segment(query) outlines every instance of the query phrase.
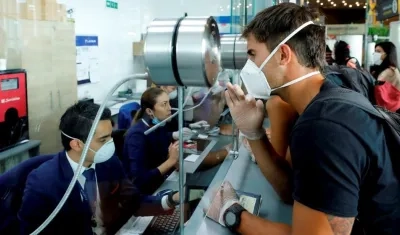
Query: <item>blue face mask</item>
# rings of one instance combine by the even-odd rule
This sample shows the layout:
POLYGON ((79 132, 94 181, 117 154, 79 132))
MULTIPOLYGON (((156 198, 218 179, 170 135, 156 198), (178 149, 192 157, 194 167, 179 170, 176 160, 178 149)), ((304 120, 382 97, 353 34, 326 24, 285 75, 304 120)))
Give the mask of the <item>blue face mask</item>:
MULTIPOLYGON (((156 125, 161 122, 157 117, 155 117, 152 119, 152 123, 155 125, 156 125)), ((161 126, 165 126, 166 124, 166 122, 165 122, 160 125, 161 126)))

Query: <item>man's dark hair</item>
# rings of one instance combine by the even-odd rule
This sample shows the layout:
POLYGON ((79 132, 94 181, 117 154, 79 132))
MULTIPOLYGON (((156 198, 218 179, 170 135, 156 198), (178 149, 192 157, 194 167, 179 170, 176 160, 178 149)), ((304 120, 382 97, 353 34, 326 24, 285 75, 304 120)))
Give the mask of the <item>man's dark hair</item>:
MULTIPOLYGON (((66 112, 62 116, 60 120, 59 130, 63 132, 71 137, 79 139, 85 143, 97 113, 100 107, 99 105, 94 103, 88 102, 78 102, 67 109, 66 112)), ((67 151, 71 149, 70 144, 71 138, 68 137, 60 133, 63 147, 67 151)), ((106 108, 102 114, 100 120, 111 120, 111 113, 110 109, 106 108)))
MULTIPOLYGON (((308 7, 297 5, 293 3, 281 3, 281 4, 270 7, 258 13, 252 21, 247 25, 242 34, 243 38, 247 38, 252 34, 258 42, 265 43, 269 51, 271 51, 283 40, 291 33, 308 21, 313 21, 318 18, 319 14, 315 11, 308 7)), ((325 63, 325 51, 326 47, 325 38, 325 28, 318 25, 309 25, 304 28, 295 35, 286 43, 295 53, 301 65, 310 68, 317 68, 322 69, 325 63)))

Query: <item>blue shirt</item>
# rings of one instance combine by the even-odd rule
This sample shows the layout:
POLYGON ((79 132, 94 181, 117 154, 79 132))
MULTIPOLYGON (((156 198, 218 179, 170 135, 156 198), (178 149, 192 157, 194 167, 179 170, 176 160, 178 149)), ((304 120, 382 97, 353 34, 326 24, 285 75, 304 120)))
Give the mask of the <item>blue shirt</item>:
MULTIPOLYGON (((168 174, 163 176, 157 168, 168 159, 168 150, 169 146, 172 141, 172 133, 167 131, 166 127, 160 127, 148 135, 143 134, 149 127, 141 120, 128 130, 125 137, 123 153, 123 159, 122 159, 125 170, 129 177, 133 179, 134 184, 144 193, 151 194, 162 184, 168 175, 168 174)), ((148 120, 147 123, 151 123, 148 120)))

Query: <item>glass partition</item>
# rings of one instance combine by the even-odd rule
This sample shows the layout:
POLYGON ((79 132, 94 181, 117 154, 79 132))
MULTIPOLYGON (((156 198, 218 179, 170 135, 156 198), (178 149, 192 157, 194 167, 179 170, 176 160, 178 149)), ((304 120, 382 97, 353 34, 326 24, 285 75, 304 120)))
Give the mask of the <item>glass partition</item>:
MULTIPOLYGON (((79 120, 70 120, 71 126, 60 128, 60 121, 64 113, 79 100, 91 103, 103 104, 110 89, 125 77, 146 72, 143 48, 147 27, 156 18, 178 18, 184 16, 213 16, 217 21, 221 34, 240 34, 245 26, 257 12, 271 5, 273 1, 249 0, 237 0, 201 1, 177 0, 167 1, 151 0, 135 2, 129 0, 103 1, 93 0, 77 1, 35 0, 23 1, 12 0, 0 2, 0 77, 3 89, 12 89, 12 80, 8 77, 3 80, 2 75, 21 71, 27 75, 20 84, 22 97, 15 98, 14 93, 8 97, 1 97, 1 105, 17 100, 24 100, 14 125, 21 124, 24 131, 29 133, 29 143, 40 143, 40 151, 30 155, 47 154, 62 158, 59 174, 65 174, 65 179, 57 181, 58 175, 49 175, 45 177, 59 187, 50 187, 43 181, 40 186, 45 186, 48 193, 57 195, 43 216, 48 216, 60 202, 73 177, 77 182, 69 188, 72 196, 65 200, 85 201, 84 186, 78 186, 83 182, 80 174, 73 175, 81 153, 86 143, 89 128, 79 120), (77 152, 71 161, 67 152, 75 148, 77 152), (86 136, 77 136, 81 131, 86 136)), ((153 191, 143 193, 147 198, 158 199, 157 209, 166 203, 159 198, 179 189, 179 172, 184 172, 184 188, 178 195, 184 198, 184 204, 177 207, 176 211, 183 211, 187 228, 180 228, 176 222, 166 227, 191 235, 206 218, 207 201, 221 184, 238 154, 239 138, 227 108, 224 93, 227 83, 240 84, 239 71, 221 68, 217 81, 211 89, 203 87, 186 87, 185 98, 189 100, 185 109, 199 105, 192 110, 184 112, 185 126, 192 129, 190 138, 184 139, 184 167, 171 166, 162 176, 159 167, 168 159, 168 146, 163 146, 158 142, 145 145, 150 149, 163 149, 165 156, 151 167, 162 182, 153 191), (207 125, 198 125, 198 121, 206 121, 207 125)), ((106 171, 111 175, 97 173, 97 184, 101 201, 122 194, 123 183, 129 184, 129 188, 157 185, 150 180, 138 186, 138 177, 129 173, 129 160, 124 152, 126 136, 133 123, 133 114, 139 110, 141 95, 151 84, 139 81, 149 78, 142 76, 127 86, 121 86, 106 104, 114 124, 101 144, 88 150, 93 162, 85 167, 96 166, 96 173, 108 162, 94 162, 95 154, 113 137, 115 152, 112 159, 118 163, 117 157, 122 163, 117 170, 106 171), (128 104, 137 107, 126 112, 123 107, 128 104), (102 190, 108 190, 105 197, 102 190), (126 125, 121 129, 123 121, 126 125)), ((177 216, 169 211, 155 212, 150 209, 141 217, 132 216, 119 232, 132 231, 146 223, 147 234, 160 216, 177 216)), ((5 156, 3 151, 0 160, 0 174, 33 156, 26 154, 5 156)), ((113 218, 102 219, 97 213, 86 223, 100 234, 113 218)), ((15 133, 15 125, 0 135, 15 133)), ((177 104, 171 93, 170 105, 177 109, 177 104)), ((146 203, 131 195, 135 204, 146 203)), ((80 218, 78 214, 69 214, 67 218, 80 218)), ((33 221, 39 225, 45 221, 33 221)), ((73 225, 64 229, 76 229, 73 225)), ((73 202, 68 208, 75 208, 73 202)), ((134 207, 132 214, 138 210, 134 207)), ((49 225, 48 229, 56 228, 49 225)), ((93 121, 93 114, 89 119, 93 121)), ((159 156, 145 156, 155 158, 159 156)), ((58 213, 72 213, 62 211, 58 213)))

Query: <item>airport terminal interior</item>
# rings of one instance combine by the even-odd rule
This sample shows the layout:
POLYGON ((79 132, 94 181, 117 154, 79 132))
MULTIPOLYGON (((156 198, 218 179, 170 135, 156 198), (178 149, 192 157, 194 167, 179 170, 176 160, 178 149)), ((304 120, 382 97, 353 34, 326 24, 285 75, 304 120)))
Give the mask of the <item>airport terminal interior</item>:
POLYGON ((55 0, 0 0, 0 235, 27 234, 118 234, 122 235, 145 234, 273 234, 364 234, 371 235, 400 234, 400 161, 395 159, 400 147, 400 76, 398 59, 400 55, 400 0, 55 0), (342 94, 336 95, 324 91, 332 86, 342 94), (318 117, 310 116, 313 111, 319 110, 318 117))

